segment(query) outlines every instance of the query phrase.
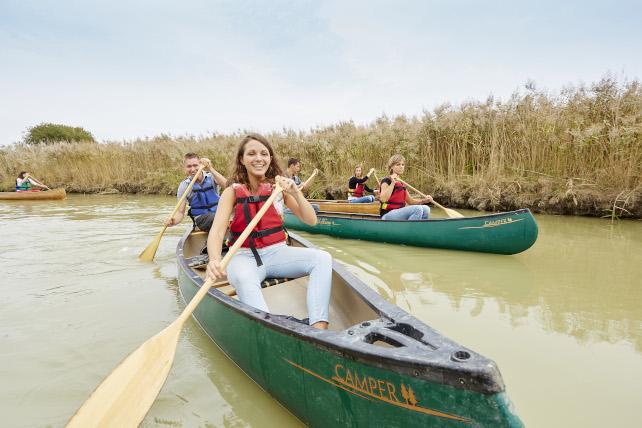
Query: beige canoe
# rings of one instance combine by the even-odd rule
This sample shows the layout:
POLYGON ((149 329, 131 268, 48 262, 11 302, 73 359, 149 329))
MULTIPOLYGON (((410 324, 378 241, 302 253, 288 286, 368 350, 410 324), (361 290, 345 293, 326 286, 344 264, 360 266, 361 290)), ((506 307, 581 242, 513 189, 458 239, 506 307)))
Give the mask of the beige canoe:
POLYGON ((32 191, 10 192, 0 192, 0 200, 60 200, 66 198, 66 193, 64 188, 58 188, 47 191, 32 191))
POLYGON ((341 213, 364 214, 372 214, 379 215, 380 204, 379 202, 367 203, 353 203, 343 200, 332 200, 310 199, 310 203, 318 205, 321 212, 336 212, 341 213))

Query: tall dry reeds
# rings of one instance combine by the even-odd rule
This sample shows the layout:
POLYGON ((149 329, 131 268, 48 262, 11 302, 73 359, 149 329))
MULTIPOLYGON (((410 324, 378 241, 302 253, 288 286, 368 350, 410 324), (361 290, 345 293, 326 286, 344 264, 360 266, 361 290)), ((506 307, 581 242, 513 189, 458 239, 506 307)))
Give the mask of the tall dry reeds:
MULTIPOLYGON (((289 157, 301 158, 305 172, 317 167, 321 172, 311 190, 311 196, 344 198, 348 179, 356 163, 363 163, 365 168, 376 167, 382 176, 388 157, 401 152, 407 159, 406 180, 454 206, 496 210, 529 207, 537 211, 599 215, 613 213, 617 195, 627 194, 626 205, 616 214, 642 216, 642 87, 638 81, 618 82, 615 78, 607 77, 592 85, 567 88, 554 96, 531 86, 503 102, 489 98, 484 102, 469 102, 456 107, 444 105, 419 117, 382 117, 363 127, 347 122, 302 132, 286 130, 268 135, 283 162, 289 157)), ((226 172, 241 135, 216 135, 205 137, 159 137, 123 143, 91 144, 58 144, 34 147, 18 145, 0 151, 0 183, 7 189, 12 188, 15 175, 24 168, 51 185, 66 187, 69 191, 94 192, 112 188, 126 192, 173 193, 182 175, 181 162, 183 152, 194 151, 211 158, 216 167, 226 172)))

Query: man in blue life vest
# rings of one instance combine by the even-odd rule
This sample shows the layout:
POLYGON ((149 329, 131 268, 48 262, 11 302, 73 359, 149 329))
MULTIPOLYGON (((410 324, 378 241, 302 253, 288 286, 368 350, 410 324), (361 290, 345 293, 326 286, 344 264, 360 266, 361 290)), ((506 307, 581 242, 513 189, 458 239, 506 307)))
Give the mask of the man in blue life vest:
POLYGON ((164 224, 169 227, 179 224, 184 219, 186 207, 188 202, 190 207, 188 213, 198 230, 209 231, 213 222, 218 204, 219 195, 215 186, 225 187, 227 179, 213 168, 210 160, 206 158, 201 158, 195 153, 187 153, 184 158, 185 173, 189 176, 179 184, 176 197, 180 200, 200 166, 204 166, 203 174, 199 175, 186 199, 181 205, 175 215, 165 220, 164 224))

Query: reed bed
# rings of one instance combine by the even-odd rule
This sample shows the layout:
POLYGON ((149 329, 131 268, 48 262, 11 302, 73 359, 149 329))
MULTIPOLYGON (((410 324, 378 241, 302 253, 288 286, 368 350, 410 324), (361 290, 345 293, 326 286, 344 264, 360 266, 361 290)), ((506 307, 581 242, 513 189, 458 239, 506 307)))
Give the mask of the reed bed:
MULTIPOLYGON (((344 198, 348 179, 356 163, 362 163, 365 170, 375 166, 380 177, 384 176, 387 159, 396 152, 406 156, 406 179, 443 203, 455 207, 485 210, 503 210, 528 207, 537 212, 642 218, 642 87, 637 80, 620 82, 613 78, 607 77, 591 85, 569 87, 554 95, 529 87, 503 102, 490 98, 483 102, 471 101, 458 106, 444 105, 420 116, 381 117, 366 126, 349 122, 303 131, 285 130, 268 134, 284 166, 288 157, 300 158, 305 178, 316 166, 321 172, 310 190, 310 197, 344 198)), ((51 186, 61 186, 72 192, 173 193, 183 174, 181 164, 183 154, 191 150, 209 158, 221 172, 227 173, 237 144, 243 133, 221 135, 172 137, 165 135, 125 142, 91 143, 58 143, 38 146, 14 145, 0 151, 0 185, 11 190, 18 171, 27 170, 51 186)))

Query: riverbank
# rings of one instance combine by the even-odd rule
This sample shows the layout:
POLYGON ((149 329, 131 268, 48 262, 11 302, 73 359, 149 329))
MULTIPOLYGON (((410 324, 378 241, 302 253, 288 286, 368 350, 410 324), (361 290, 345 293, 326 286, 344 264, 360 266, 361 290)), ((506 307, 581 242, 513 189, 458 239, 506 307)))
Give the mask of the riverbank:
MULTIPOLYGON (((395 152, 406 156, 406 180, 450 207, 497 211, 528 207, 535 212, 556 214, 642 218, 642 87, 638 81, 621 82, 608 78, 589 86, 568 88, 555 95, 530 88, 502 102, 490 98, 484 102, 469 102, 456 107, 444 105, 419 117, 382 117, 370 124, 362 126, 349 122, 302 132, 289 130, 267 134, 283 162, 290 157, 299 158, 303 165, 303 178, 315 168, 321 170, 309 192, 310 197, 344 199, 348 180, 356 163, 362 163, 365 170, 375 166, 380 177, 384 175, 386 160, 395 152)), ((93 193, 109 192, 173 194, 182 177, 181 159, 185 152, 193 151, 210 158, 217 169, 225 175, 242 133, 222 135, 174 137, 166 135, 132 141, 95 144, 61 143, 43 146, 16 145, 0 150, 0 188, 11 191, 18 171, 27 170, 51 187, 65 187, 68 192, 93 193)))

